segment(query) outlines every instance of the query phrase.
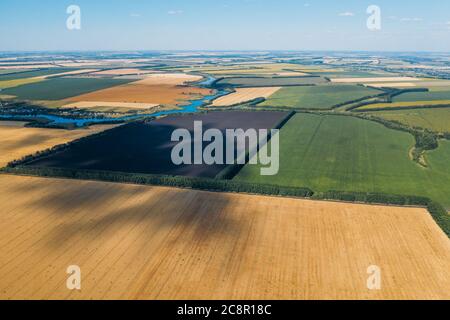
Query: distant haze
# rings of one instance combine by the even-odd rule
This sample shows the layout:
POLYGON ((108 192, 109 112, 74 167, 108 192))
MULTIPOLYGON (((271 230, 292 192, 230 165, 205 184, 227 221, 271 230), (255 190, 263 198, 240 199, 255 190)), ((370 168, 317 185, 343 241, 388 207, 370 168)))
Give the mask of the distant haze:
POLYGON ((155 0, 31 0, 25 1, 0 0, 0 51, 83 50, 352 50, 375 51, 450 51, 450 2, 439 0, 420 1, 416 0, 347 0, 343 1, 327 0, 174 0, 167 1, 155 0), (370 31, 365 24, 369 16, 366 11, 371 4, 381 7, 382 27, 380 31, 370 31), (68 30, 65 24, 69 15, 65 12, 70 5, 78 5, 81 9, 81 30, 68 30))

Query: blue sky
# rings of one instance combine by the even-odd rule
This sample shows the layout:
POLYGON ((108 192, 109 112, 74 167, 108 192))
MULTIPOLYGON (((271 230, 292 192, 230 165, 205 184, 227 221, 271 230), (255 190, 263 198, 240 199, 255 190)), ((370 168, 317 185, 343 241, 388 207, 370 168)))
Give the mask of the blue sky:
POLYGON ((450 51, 450 1, 436 0, 421 1, 415 0, 216 0, 30 0, 23 1, 10 0, 0 0, 0 51, 69 50, 355 50, 378 51, 450 51), (70 31, 66 29, 67 7, 72 4, 80 5, 82 15, 82 30, 70 31), (366 29, 367 7, 372 4, 379 5, 382 13, 382 29, 376 32, 366 29))

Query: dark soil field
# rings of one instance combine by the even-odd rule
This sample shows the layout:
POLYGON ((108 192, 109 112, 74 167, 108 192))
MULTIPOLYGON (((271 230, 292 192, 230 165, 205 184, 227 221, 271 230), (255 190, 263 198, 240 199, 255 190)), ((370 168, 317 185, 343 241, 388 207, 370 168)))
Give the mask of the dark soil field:
POLYGON ((19 99, 28 100, 60 100, 104 89, 111 87, 125 84, 130 82, 133 80, 115 79, 78 78, 57 78, 35 83, 27 84, 12 88, 7 89, 2 91, 2 94, 10 95, 18 97, 19 99))
MULTIPOLYGON (((114 171, 120 172, 205 177, 213 178, 227 166, 225 165, 174 165, 171 159, 171 151, 178 142, 171 142, 171 136, 174 130, 180 128, 186 128, 193 134, 194 121, 203 121, 203 129, 217 128, 223 132, 227 129, 271 129, 288 114, 281 112, 248 112, 230 111, 228 112, 210 112, 206 114, 185 115, 173 116, 145 123, 139 122, 128 124, 113 130, 107 131, 100 135, 79 142, 73 145, 68 149, 45 158, 37 160, 29 164, 34 166, 79 169, 114 171)), ((204 147, 208 144, 204 142, 204 147)))
POLYGON ((47 76, 76 70, 78 69, 72 68, 54 68, 52 69, 31 70, 20 72, 15 72, 4 74, 0 74, 0 81, 14 80, 19 79, 30 78, 34 77, 47 76))

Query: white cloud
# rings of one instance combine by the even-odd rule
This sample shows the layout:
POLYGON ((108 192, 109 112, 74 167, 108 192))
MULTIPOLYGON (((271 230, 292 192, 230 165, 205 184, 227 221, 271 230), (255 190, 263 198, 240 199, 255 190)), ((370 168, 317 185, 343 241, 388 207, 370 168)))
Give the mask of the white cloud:
POLYGON ((423 19, 421 18, 414 17, 416 18, 403 18, 399 21, 406 22, 418 22, 423 21, 423 19))
POLYGON ((132 13, 131 12, 130 17, 141 17, 141 14, 137 13, 132 13))
POLYGON ((340 13, 339 16, 352 17, 355 15, 353 12, 342 12, 344 13, 340 13))
POLYGON ((172 10, 168 11, 168 14, 171 15, 178 15, 183 13, 183 11, 181 10, 172 10))

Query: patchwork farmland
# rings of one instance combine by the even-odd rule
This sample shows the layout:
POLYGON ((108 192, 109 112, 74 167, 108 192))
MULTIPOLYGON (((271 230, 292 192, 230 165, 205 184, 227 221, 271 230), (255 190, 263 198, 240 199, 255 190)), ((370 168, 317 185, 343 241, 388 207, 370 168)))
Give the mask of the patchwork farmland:
POLYGON ((447 54, 398 54, 294 52, 135 52, 10 54, 0 53, 0 120, 0 168, 0 186, 0 299, 378 299, 450 299, 450 214, 450 80, 447 54), (204 129, 279 129, 280 153, 279 172, 264 177, 261 170, 269 165, 175 164, 171 156, 176 142, 171 140, 175 129, 186 129, 193 136, 193 121, 202 121, 204 129), (69 291, 66 286, 68 265, 82 267, 82 290, 69 291), (382 271, 382 290, 368 290, 368 266, 377 265, 382 271), (349 202, 327 202, 323 199, 349 202))
POLYGON ((211 94, 210 90, 186 85, 189 82, 194 82, 203 78, 199 76, 193 76, 185 74, 153 74, 147 75, 144 79, 102 90, 80 95, 69 99, 70 103, 77 102, 92 102, 131 103, 159 105, 169 105, 174 106, 199 96, 211 94))
POLYGON ((215 193, 176 189, 95 182, 6 176, 0 177, 0 201, 4 204, 0 224, 3 231, 0 237, 0 299, 280 299, 450 299, 450 279, 445 276, 450 268, 450 242, 424 209, 387 207, 332 203, 283 198, 215 193), (66 268, 75 262, 83 271, 83 284, 80 292, 66 289, 66 268), (383 290, 367 290, 367 267, 376 263, 383 271, 383 290))

